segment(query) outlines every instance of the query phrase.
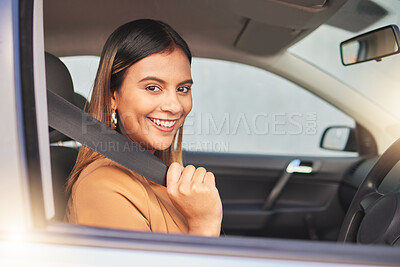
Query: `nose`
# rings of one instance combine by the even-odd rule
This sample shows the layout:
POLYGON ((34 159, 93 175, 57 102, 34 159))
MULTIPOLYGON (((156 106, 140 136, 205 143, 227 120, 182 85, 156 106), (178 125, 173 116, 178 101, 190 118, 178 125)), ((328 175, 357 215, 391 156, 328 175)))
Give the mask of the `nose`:
POLYGON ((180 101, 179 100, 177 92, 174 90, 168 90, 168 92, 166 93, 160 108, 161 108, 162 111, 171 113, 172 114, 177 114, 182 112, 183 111, 183 107, 180 101))

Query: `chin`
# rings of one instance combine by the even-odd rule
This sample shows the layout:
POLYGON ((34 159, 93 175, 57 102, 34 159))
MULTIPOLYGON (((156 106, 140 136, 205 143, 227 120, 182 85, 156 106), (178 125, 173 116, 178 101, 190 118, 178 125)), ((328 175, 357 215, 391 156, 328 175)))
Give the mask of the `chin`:
POLYGON ((164 144, 166 145, 161 145, 153 146, 153 149, 156 150, 161 151, 166 150, 171 147, 171 144, 164 144))
POLYGON ((163 140, 161 140, 157 142, 153 142, 152 146, 151 144, 152 149, 161 151, 166 150, 171 147, 172 143, 173 140, 167 140, 169 141, 163 140))

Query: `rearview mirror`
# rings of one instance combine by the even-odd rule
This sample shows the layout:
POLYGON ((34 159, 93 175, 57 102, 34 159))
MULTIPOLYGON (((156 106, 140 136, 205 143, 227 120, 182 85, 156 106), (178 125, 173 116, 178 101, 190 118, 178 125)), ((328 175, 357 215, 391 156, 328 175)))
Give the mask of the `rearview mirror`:
POLYGON ((340 45, 342 64, 346 66, 363 62, 374 60, 380 61, 383 57, 386 57, 395 54, 400 53, 400 33, 398 27, 395 25, 390 25, 358 36, 343 42, 340 45))
POLYGON ((347 126, 334 126, 326 129, 323 134, 320 145, 321 148, 331 150, 340 151, 355 152, 357 151, 355 134, 354 129, 347 126))

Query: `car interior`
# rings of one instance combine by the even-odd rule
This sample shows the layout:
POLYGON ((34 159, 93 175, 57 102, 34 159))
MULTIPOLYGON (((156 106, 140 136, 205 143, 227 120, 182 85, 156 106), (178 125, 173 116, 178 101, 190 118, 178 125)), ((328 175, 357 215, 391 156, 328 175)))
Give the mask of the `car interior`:
MULTIPOLYGON (((355 2, 360 6, 369 10, 376 8, 371 1, 282 0, 258 1, 223 1, 186 1, 182 0, 160 1, 155 0, 143 1, 82 1, 74 0, 61 2, 46 0, 44 4, 44 21, 46 80, 47 88, 84 111, 89 101, 76 92, 68 69, 59 58, 64 56, 99 55, 106 38, 118 26, 133 19, 150 18, 166 21, 180 33, 188 43, 194 55, 200 57, 228 60, 252 65, 280 75, 301 85, 306 85, 309 77, 301 79, 297 69, 299 66, 285 51, 326 22, 347 2, 355 2)), ((184 151, 183 158, 185 165, 190 164, 201 166, 214 173, 224 208, 222 234, 228 236, 249 236, 328 241, 335 241, 340 239, 342 225, 349 209, 354 209, 352 202, 360 185, 364 183, 366 178, 384 150, 381 142, 373 137, 379 129, 373 129, 362 119, 355 118, 356 122, 345 150, 358 152, 356 157, 342 157, 225 153, 184 151)), ((74 165, 79 148, 63 144, 74 140, 49 126, 52 184, 55 209, 54 221, 63 222, 67 198, 64 193, 66 180, 74 165)), ((400 203, 398 180, 400 169, 396 161, 384 166, 380 163, 379 168, 384 171, 378 175, 384 182, 375 184, 378 191, 392 194, 390 199, 378 203, 382 210, 389 210, 388 206, 400 203)), ((384 233, 388 227, 375 226, 382 214, 375 212, 363 227, 368 227, 357 240, 355 231, 347 241, 400 245, 400 232, 392 229, 390 241, 368 235, 367 239, 361 236, 380 228, 384 233)), ((394 218, 400 218, 398 208, 392 207, 392 216, 384 221, 393 228, 400 224, 394 218)), ((357 27, 357 25, 341 25, 339 20, 329 21, 337 27, 357 27)), ((383 194, 369 198, 368 206, 364 200, 365 209, 383 194)), ((334 104, 333 93, 327 93, 323 97, 334 104)), ((342 109, 351 108, 350 100, 342 105, 342 109)), ((314 90, 319 97, 324 94, 314 90)), ((390 158, 398 158, 391 153, 390 158)), ((307 89, 313 90, 312 84, 307 89)))

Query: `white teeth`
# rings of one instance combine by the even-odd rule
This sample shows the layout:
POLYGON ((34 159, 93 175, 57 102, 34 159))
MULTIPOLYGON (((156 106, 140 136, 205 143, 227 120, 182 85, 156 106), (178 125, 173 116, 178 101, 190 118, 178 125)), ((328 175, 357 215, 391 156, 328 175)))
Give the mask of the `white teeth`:
POLYGON ((159 119, 155 119, 151 118, 152 121, 156 124, 163 127, 169 127, 167 128, 174 126, 176 122, 177 121, 165 121, 161 120, 161 122, 159 119))

